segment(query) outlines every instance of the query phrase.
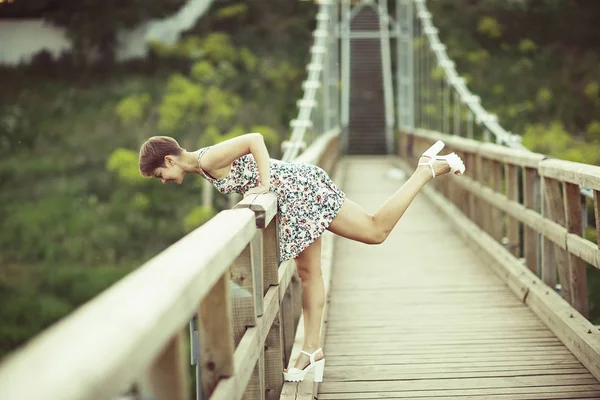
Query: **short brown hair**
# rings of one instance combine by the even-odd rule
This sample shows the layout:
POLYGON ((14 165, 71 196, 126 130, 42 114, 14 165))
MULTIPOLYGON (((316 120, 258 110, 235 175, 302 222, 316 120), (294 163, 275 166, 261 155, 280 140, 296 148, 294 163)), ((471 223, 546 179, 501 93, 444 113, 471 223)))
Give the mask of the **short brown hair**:
POLYGON ((183 150, 175 139, 167 136, 153 136, 144 143, 141 147, 139 155, 139 167, 141 174, 147 177, 151 177, 157 168, 165 166, 164 161, 165 156, 170 155, 179 156, 183 150))

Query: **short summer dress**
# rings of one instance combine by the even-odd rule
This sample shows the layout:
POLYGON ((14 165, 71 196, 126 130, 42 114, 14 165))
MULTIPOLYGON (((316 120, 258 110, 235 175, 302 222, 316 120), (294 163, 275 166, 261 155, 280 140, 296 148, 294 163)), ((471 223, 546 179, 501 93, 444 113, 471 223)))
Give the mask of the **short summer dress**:
MULTIPOLYGON (((325 231, 337 214, 343 203, 345 196, 344 192, 337 187, 324 170, 317 166, 310 164, 284 162, 279 160, 270 159, 270 190, 277 195, 278 205, 278 235, 281 261, 295 258, 325 231)), ((219 180, 215 179, 201 169, 203 175, 221 194, 228 194, 234 192, 241 194, 258 185, 259 174, 257 165, 254 158, 250 153, 233 161, 228 176, 219 180)), ((210 147, 201 148, 198 157, 199 161, 210 147)))

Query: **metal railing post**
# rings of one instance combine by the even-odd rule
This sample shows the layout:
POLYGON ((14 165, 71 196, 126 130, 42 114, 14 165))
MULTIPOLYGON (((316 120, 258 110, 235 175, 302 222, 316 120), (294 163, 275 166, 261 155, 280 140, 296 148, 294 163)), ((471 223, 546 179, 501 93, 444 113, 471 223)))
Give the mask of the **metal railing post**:
POLYGON ((386 130, 386 145, 388 154, 394 153, 393 146, 394 138, 393 134, 394 126, 394 121, 393 88, 391 66, 390 40, 389 27, 389 18, 387 8, 387 0, 379 0, 379 14, 380 34, 381 52, 382 72, 384 95, 386 130))
POLYGON ((398 129, 409 131, 414 130, 415 122, 414 75, 414 59, 413 54, 414 50, 413 41, 413 9, 412 0, 397 0, 396 8, 397 34, 397 115, 398 122, 397 123, 398 129))
POLYGON ((342 152, 346 153, 348 145, 349 108, 350 106, 350 15, 351 11, 350 6, 350 2, 344 1, 342 4, 342 19, 340 32, 341 34, 341 86, 341 106, 342 152))

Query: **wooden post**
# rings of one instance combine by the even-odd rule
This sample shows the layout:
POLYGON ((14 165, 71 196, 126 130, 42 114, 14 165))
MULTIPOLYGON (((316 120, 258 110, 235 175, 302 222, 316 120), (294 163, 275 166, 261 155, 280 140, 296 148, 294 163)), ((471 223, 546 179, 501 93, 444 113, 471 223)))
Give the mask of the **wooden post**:
MULTIPOLYGON (((523 169, 523 196, 524 206, 529 209, 536 211, 536 189, 539 184, 539 177, 537 169, 527 167, 523 169)), ((538 232, 532 228, 525 226, 524 229, 524 256, 526 260, 526 265, 531 271, 537 275, 538 255, 538 232)))
POLYGON ((399 157, 405 161, 407 160, 406 157, 406 134, 402 131, 400 131, 398 137, 398 153, 399 157))
MULTIPOLYGON (((484 200, 478 198, 478 223, 481 228, 488 233, 490 233, 489 227, 490 223, 490 205, 484 200)), ((489 176, 488 171, 488 161, 482 156, 478 154, 477 157, 477 181, 485 187, 489 187, 488 180, 489 176)))
MULTIPOLYGON (((443 185, 444 193, 447 199, 452 203, 456 205, 456 198, 455 200, 456 190, 457 186, 452 184, 452 181, 449 176, 445 178, 447 179, 443 179, 443 185)), ((450 147, 446 150, 449 152, 456 152, 456 150, 450 147)))
MULTIPOLYGON (((477 200, 476 196, 469 191, 467 191, 467 203, 468 216, 473 222, 478 223, 477 218, 477 200)), ((468 153, 465 161, 469 168, 466 172, 467 176, 472 177, 475 181, 477 178, 477 174, 476 170, 478 166, 476 160, 478 159, 474 153, 468 153)))
MULTIPOLYGON (((476 223, 481 229, 485 229, 484 223, 485 209, 485 200, 479 198, 475 198, 476 218, 476 223)), ((476 157, 476 170, 475 177, 476 181, 483 185, 484 184, 484 180, 483 176, 484 172, 483 170, 484 166, 483 160, 481 155, 477 154, 476 157)))
POLYGON ((214 188, 210 182, 206 180, 203 180, 202 193, 202 202, 203 206, 208 207, 212 207, 213 202, 213 198, 214 188))
MULTIPOLYGON (((588 319, 588 302, 586 266, 584 261, 580 258, 570 253, 568 255, 568 270, 567 274, 569 287, 569 291, 571 296, 571 305, 584 316, 588 319)), ((568 232, 579 236, 583 236, 582 210, 581 203, 581 195, 579 185, 565 182, 563 187, 564 189, 564 198, 566 221, 566 225, 568 232)))
POLYGON ((218 281, 201 303, 198 318, 198 325, 201 354, 201 376, 203 397, 207 400, 217 385, 219 379, 232 376, 234 371, 233 355, 234 351, 234 344, 232 326, 232 310, 229 286, 230 275, 227 271, 218 281))
POLYGON ((414 136, 411 132, 411 134, 407 134, 406 141, 406 161, 411 162, 415 161, 414 160, 414 136))
MULTIPOLYGON (((260 229, 251 243, 251 263, 253 274, 253 281, 255 312, 258 317, 263 316, 263 298, 271 286, 277 286, 279 282, 279 255, 278 251, 279 247, 276 227, 277 223, 276 207, 269 203, 269 195, 274 198, 273 194, 267 195, 253 195, 245 197, 243 201, 236 205, 236 208, 249 208, 256 213, 256 226, 260 229)), ((282 372, 282 360, 280 340, 279 341, 279 348, 274 347, 270 354, 276 352, 279 360, 265 359, 265 349, 262 349, 258 360, 255 366, 251 377, 243 396, 244 399, 265 399, 266 390, 266 370, 277 368, 280 376, 282 372)), ((244 257, 241 261, 242 266, 247 261, 244 257)), ((282 379, 279 380, 279 389, 282 384, 282 379)), ((272 385, 274 384, 271 378, 268 383, 272 385)), ((279 336, 279 323, 276 327, 279 336)), ((270 327, 270 332, 274 327, 270 327)), ((240 325, 236 322, 235 326, 240 325)))
MULTIPOLYGON (((263 234, 262 230, 258 230, 250 243, 233 264, 231 268, 232 274, 235 274, 232 280, 246 290, 253 294, 251 297, 234 297, 234 335, 236 347, 245 333, 247 327, 256 325, 256 318, 263 315, 263 300, 264 296, 263 285, 263 270, 262 266, 263 234)), ((246 400, 260 400, 264 399, 264 351, 258 361, 242 398, 246 400)))
POLYGON ((265 375, 265 398, 268 400, 279 400, 283 383, 283 378, 282 371, 284 367, 282 355, 282 333, 279 314, 274 318, 273 325, 272 325, 266 338, 264 349, 265 375))
POLYGON ((256 325, 256 320, 255 297, 256 289, 254 285, 254 270, 252 254, 252 241, 236 259, 230 268, 231 274, 231 281, 239 286, 244 292, 251 294, 248 296, 233 296, 233 334, 235 345, 237 346, 247 327, 256 325))
MULTIPOLYGON (((519 231, 520 225, 518 220, 509 216, 508 219, 507 233, 508 241, 508 249, 515 257, 521 257, 521 248, 519 231)), ((506 170, 505 170, 507 186, 507 196, 511 201, 519 202, 518 168, 516 165, 506 164, 506 170)))
POLYGON ((265 398, 264 369, 265 365, 264 360, 264 350, 262 350, 258 360, 254 367, 254 370, 242 397, 243 400, 264 400, 265 398))
POLYGON ((300 317, 302 314, 302 295, 303 289, 301 283, 301 281, 296 271, 289 285, 293 288, 292 293, 292 305, 293 311, 294 331, 294 335, 298 326, 300 317))
POLYGON ((253 274, 255 315, 258 317, 263 315, 263 300, 266 290, 264 290, 263 271, 263 230, 257 230, 250 244, 251 250, 251 266, 253 274))
MULTIPOLYGON (((496 241, 501 242, 504 236, 504 213, 496 207, 491 206, 491 231, 490 233, 496 241)), ((496 193, 503 193, 502 171, 503 167, 501 163, 494 160, 495 161, 490 161, 491 187, 496 193)))
MULTIPOLYGON (((267 336, 264 347, 264 359, 265 379, 264 390, 265 398, 271 400, 278 400, 280 396, 283 383, 283 378, 282 371, 284 367, 285 350, 283 344, 281 318, 281 310, 280 314, 276 316, 267 336)), ((279 284, 279 243, 276 229, 278 216, 276 216, 264 230, 263 239, 263 249, 264 289, 266 293, 270 286, 275 286, 279 284)), ((288 312, 291 316, 291 307, 288 312)))
MULTIPOLYGON (((469 204, 468 200, 469 196, 469 191, 461 187, 457 192, 457 197, 458 195, 457 201, 461 206, 461 210, 466 217, 469 217, 469 204)), ((461 156, 462 160, 466 163, 466 167, 469 168, 472 166, 468 163, 469 157, 469 153, 465 151, 461 151, 461 156)))
POLYGON ((289 362, 293 345, 295 334, 295 330, 293 318, 292 291, 293 289, 291 283, 287 289, 280 306, 280 318, 282 322, 283 350, 283 365, 287 366, 289 362))
MULTIPOLYGON (((567 255, 565 250, 556 245, 548 239, 544 237, 543 244, 542 273, 542 280, 553 289, 556 285, 556 275, 557 269, 562 291, 562 297, 571 304, 569 279, 567 273, 567 255)), ((544 189, 544 196, 545 198, 543 215, 565 227, 564 205, 559 181, 551 178, 543 177, 544 189)))
POLYGON ((278 216, 273 218, 267 227, 263 231, 263 276, 264 282, 263 287, 265 295, 270 286, 276 286, 279 282, 278 272, 279 262, 279 243, 276 229, 278 216))
POLYGON ((597 244, 600 249, 600 192, 596 190, 594 190, 594 207, 595 221, 597 237, 597 244))
POLYGON ((148 373, 148 379, 155 399, 160 400, 189 400, 190 396, 190 388, 189 375, 186 360, 186 351, 184 330, 182 330, 173 337, 154 361, 150 367, 148 373))

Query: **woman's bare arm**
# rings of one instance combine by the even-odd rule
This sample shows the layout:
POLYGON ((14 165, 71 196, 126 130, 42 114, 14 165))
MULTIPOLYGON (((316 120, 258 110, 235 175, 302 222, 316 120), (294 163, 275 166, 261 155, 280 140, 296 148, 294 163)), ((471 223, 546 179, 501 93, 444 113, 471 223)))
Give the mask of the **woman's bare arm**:
POLYGON ((224 141, 213 146, 202 156, 200 167, 214 176, 211 172, 213 172, 217 175, 224 170, 228 170, 232 162, 243 155, 252 154, 256 162, 258 167, 260 183, 268 188, 270 180, 269 155, 263 137, 260 133, 249 133, 224 141))

